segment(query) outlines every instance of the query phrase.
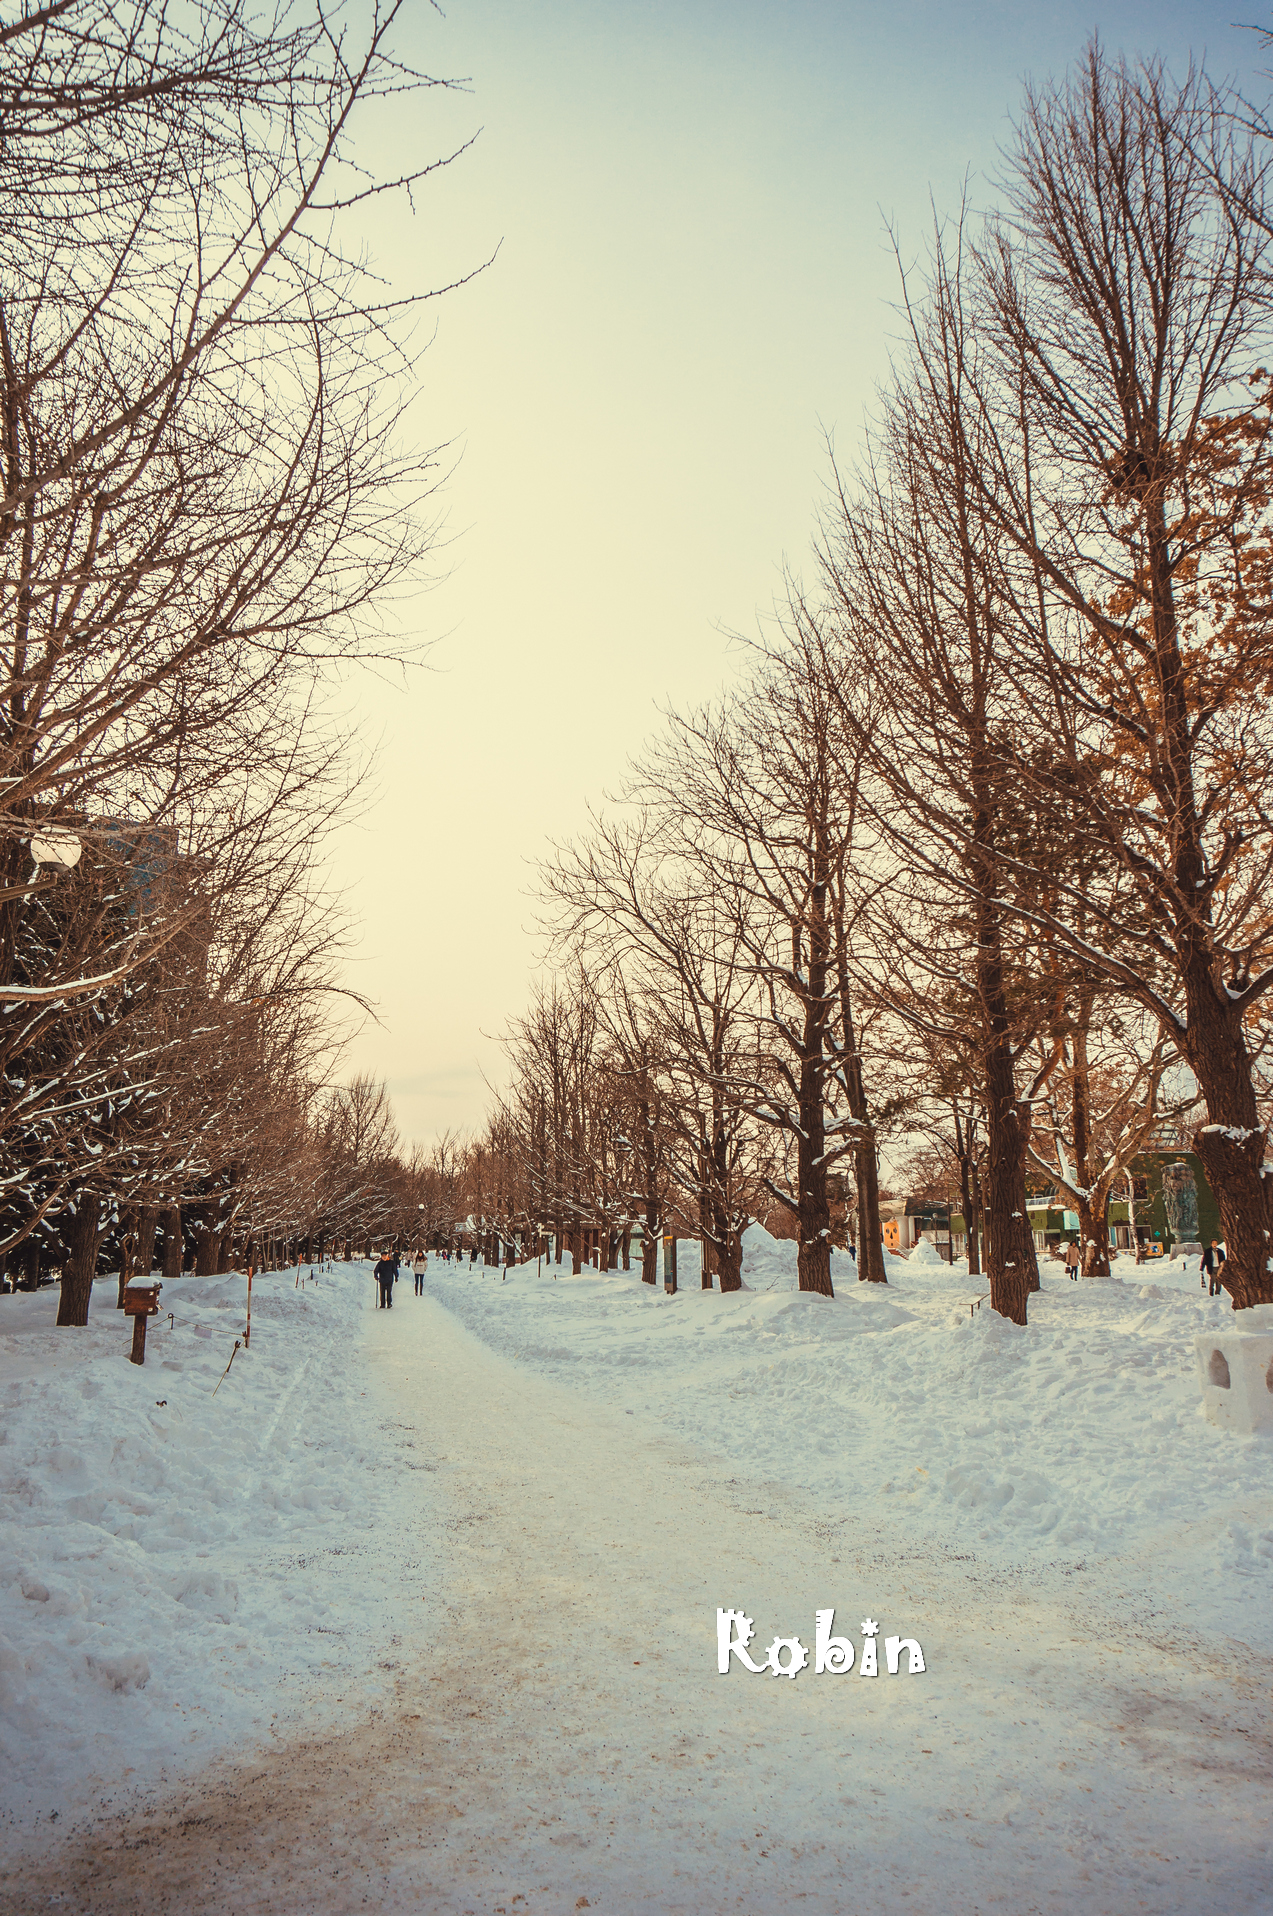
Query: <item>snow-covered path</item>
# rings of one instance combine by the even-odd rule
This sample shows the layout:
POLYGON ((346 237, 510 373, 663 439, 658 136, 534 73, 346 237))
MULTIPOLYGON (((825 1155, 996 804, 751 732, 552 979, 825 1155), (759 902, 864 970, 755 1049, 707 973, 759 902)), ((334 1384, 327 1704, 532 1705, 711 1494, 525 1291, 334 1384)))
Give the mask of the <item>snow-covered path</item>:
MULTIPOLYGON (((1157 1609, 1104 1562, 1010 1567, 898 1533, 881 1496, 801 1491, 796 1472, 768 1481, 742 1475, 723 1452, 491 1349, 444 1303, 450 1293, 474 1322, 476 1280, 446 1275, 419 1301, 401 1284, 392 1313, 363 1312, 366 1415, 415 1446, 413 1473, 387 1441, 382 1469, 398 1473, 398 1513, 445 1529, 441 1616, 415 1628, 400 1599, 392 1687, 353 1719, 240 1762, 223 1759, 109 1827, 79 1834, 7 1877, 6 1909, 227 1911, 556 1912, 585 1907, 620 1912, 939 1911, 1244 1912, 1268 1907, 1269 1659, 1254 1648, 1189 1627, 1178 1606, 1157 1609), (863 1616, 924 1643, 924 1676, 773 1679, 715 1672, 716 1605, 746 1607, 762 1648, 775 1633, 812 1641, 814 1609, 835 1605, 838 1628, 858 1639, 863 1616)), ((374 1552, 359 1573, 376 1582, 374 1552)))

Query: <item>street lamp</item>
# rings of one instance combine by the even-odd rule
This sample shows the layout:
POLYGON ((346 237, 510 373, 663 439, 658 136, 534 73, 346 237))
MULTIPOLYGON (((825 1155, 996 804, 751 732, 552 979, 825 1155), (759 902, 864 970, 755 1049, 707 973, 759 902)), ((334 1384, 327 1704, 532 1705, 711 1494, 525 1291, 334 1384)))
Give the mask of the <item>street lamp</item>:
POLYGON ((82 853, 82 843, 76 835, 63 827, 52 826, 32 836, 30 843, 31 855, 37 868, 46 864, 71 869, 78 863, 82 853))

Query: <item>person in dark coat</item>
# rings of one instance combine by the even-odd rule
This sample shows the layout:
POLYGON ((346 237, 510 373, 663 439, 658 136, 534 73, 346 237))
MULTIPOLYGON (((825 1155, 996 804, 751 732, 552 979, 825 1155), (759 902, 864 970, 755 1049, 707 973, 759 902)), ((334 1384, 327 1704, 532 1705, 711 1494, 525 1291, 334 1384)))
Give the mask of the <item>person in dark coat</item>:
POLYGON ((1210 1281, 1209 1296, 1214 1297, 1222 1295, 1221 1271, 1226 1260, 1226 1253, 1217 1240, 1213 1240, 1211 1244, 1203 1251, 1200 1270, 1208 1276, 1210 1281))
POLYGON ((377 1263, 373 1273, 379 1285, 379 1308, 392 1308, 392 1291, 395 1275, 394 1262, 389 1256, 382 1256, 377 1263))

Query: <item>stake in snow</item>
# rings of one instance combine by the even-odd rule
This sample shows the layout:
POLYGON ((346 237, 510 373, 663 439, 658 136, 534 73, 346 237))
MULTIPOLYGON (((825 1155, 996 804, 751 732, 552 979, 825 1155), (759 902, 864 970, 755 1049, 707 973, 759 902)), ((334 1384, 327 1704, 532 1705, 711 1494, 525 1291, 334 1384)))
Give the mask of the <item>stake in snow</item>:
MULTIPOLYGON (((752 1674, 770 1673, 792 1679, 808 1665, 809 1652, 798 1637, 775 1637, 761 1662, 754 1661, 747 1651, 754 1634, 754 1622, 741 1611, 717 1608, 718 1673, 728 1673, 732 1655, 752 1674)), ((854 1644, 846 1637, 832 1635, 835 1611, 831 1608, 815 1611, 814 1674, 849 1674, 856 1655, 854 1644)), ((890 1636, 885 1639, 886 1668, 890 1675, 899 1673, 902 1650, 907 1652, 907 1674, 923 1673, 926 1667, 921 1646, 915 1638, 890 1636)), ((866 1677, 878 1676, 877 1649, 878 1622, 869 1617, 862 1620, 863 1646, 857 1674, 866 1677)))

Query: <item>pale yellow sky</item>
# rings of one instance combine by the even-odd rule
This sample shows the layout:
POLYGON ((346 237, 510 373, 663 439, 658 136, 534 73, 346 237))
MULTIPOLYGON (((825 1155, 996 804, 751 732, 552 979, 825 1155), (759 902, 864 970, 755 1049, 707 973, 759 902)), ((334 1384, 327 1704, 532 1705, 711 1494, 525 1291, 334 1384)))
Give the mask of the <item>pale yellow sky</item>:
POLYGON ((450 0, 444 17, 418 3, 409 30, 411 57, 433 73, 473 77, 468 96, 427 95, 363 128, 358 149, 384 174, 400 172, 482 128, 474 150, 404 205, 372 214, 364 238, 377 267, 402 292, 446 282, 501 247, 488 273, 425 311, 435 330, 412 423, 420 443, 452 442, 443 581, 413 609, 433 666, 404 690, 364 678, 357 691, 369 738, 378 739, 378 801, 335 845, 334 872, 362 929, 347 975, 380 1009, 350 1050, 348 1066, 386 1076, 406 1139, 478 1126, 503 1060, 493 1037, 525 1003, 536 952, 528 887, 547 838, 574 833, 628 754, 658 724, 658 704, 708 696, 733 669, 725 631, 751 628, 774 596, 784 555, 801 565, 825 468, 824 427, 850 455, 873 387, 886 371, 896 285, 884 219, 894 217, 911 254, 921 249, 930 203, 952 208, 967 169, 980 204, 1025 73, 1060 72, 1096 24, 1110 47, 1206 50, 1212 71, 1253 70, 1259 52, 1216 6, 1025 4, 622 4, 450 0))

